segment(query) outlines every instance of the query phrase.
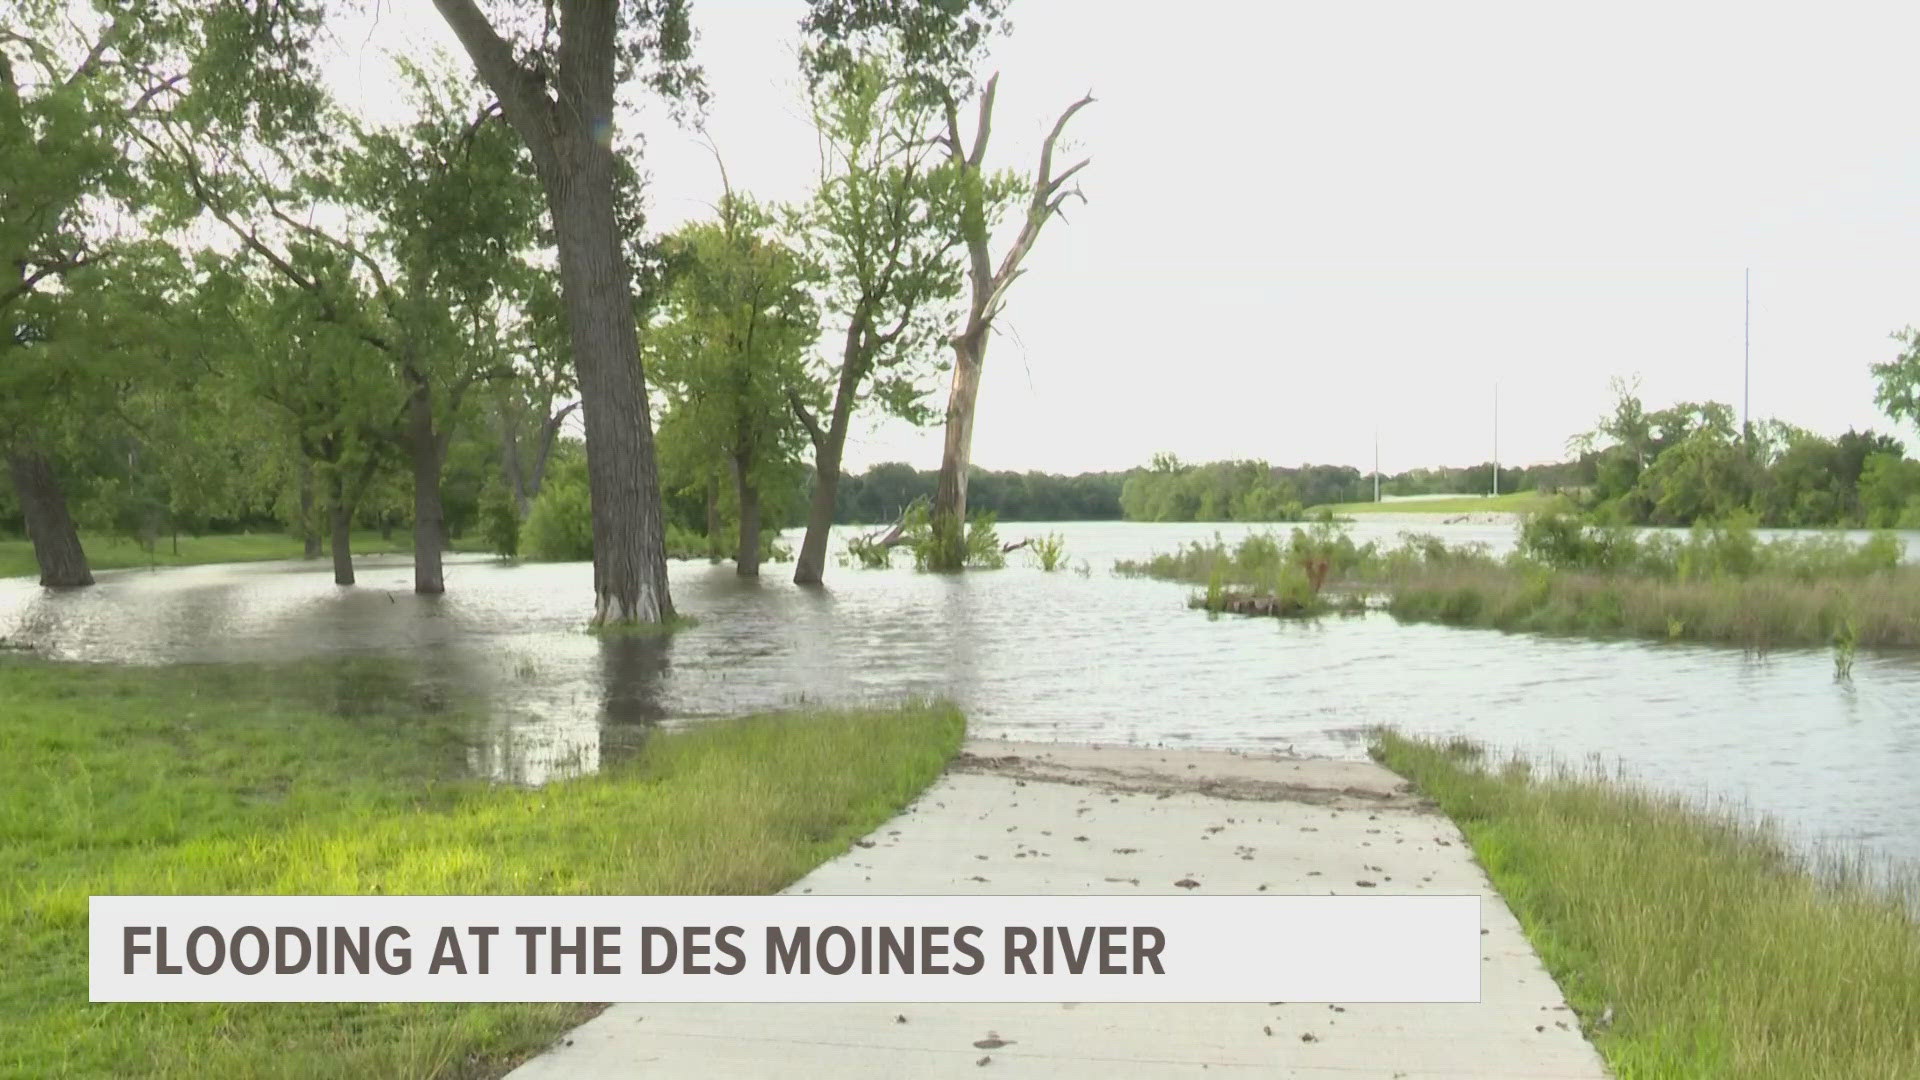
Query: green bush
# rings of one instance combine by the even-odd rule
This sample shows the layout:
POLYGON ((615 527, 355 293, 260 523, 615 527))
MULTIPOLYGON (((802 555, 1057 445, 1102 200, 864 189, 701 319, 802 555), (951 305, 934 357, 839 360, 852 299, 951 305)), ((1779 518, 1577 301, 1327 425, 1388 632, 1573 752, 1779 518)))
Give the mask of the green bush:
POLYGON ((1029 546, 1042 570, 1051 573, 1065 564, 1065 539, 1057 533, 1049 533, 1044 536, 1032 539, 1029 546))
POLYGON ((535 501, 522 529, 521 544, 526 558, 539 561, 583 561, 593 558, 591 506, 586 478, 582 469, 577 476, 572 474, 551 477, 535 501))
POLYGON ((846 545, 847 552, 863 569, 887 569, 891 564, 892 547, 863 536, 850 537, 846 545))
POLYGON ((521 524, 512 496, 502 486, 496 485, 489 488, 482 499, 479 512, 482 535, 491 551, 505 558, 512 558, 518 556, 521 524))

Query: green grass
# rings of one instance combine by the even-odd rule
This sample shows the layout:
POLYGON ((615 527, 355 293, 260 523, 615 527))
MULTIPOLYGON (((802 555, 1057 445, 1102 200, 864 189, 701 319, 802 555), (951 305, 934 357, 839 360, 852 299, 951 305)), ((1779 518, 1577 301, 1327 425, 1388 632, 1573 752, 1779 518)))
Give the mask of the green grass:
POLYGON ((1373 743, 1376 758, 1414 783, 1456 821, 1608 1063, 1622 1080, 1868 1080, 1920 1076, 1920 924, 1891 891, 1864 884, 1856 866, 1851 874, 1816 876, 1791 855, 1771 828, 1602 776, 1508 764, 1487 768, 1484 754, 1456 741, 1445 745, 1384 734, 1373 743))
POLYGON ((0 658, 0 903, 0 1076, 329 1077, 496 1076, 595 1010, 580 1005, 274 1004, 88 1004, 85 970, 89 894, 749 894, 776 891, 883 821, 936 777, 961 738, 962 718, 948 705, 756 716, 652 736, 595 775, 528 790, 463 778, 468 735, 480 722, 477 712, 370 662, 264 669, 223 667, 130 669, 0 658))
MULTIPOLYGON (((193 565, 302 558, 303 546, 301 540, 275 532, 179 537, 177 554, 171 538, 161 538, 152 554, 125 537, 85 534, 81 540, 91 568, 95 571, 135 567, 193 565)), ((19 538, 0 538, 0 578, 39 575, 30 542, 19 538)), ((411 533, 397 529, 389 540, 383 540, 376 531, 355 532, 352 540, 354 555, 412 553, 411 533)), ((456 551, 484 551, 483 543, 475 538, 453 540, 456 551)), ((318 563, 329 559, 324 546, 318 563)))
POLYGON ((1297 570, 1317 559, 1328 563, 1327 593, 1349 609, 1365 608, 1369 596, 1386 595, 1388 611, 1400 619, 1519 632, 1712 643, 1762 650, 1779 647, 1836 647, 1836 668, 1844 673, 1856 648, 1920 648, 1920 565, 1902 564, 1900 540, 1888 533, 1857 542, 1837 533, 1760 541, 1749 528, 1701 526, 1686 534, 1592 528, 1559 514, 1524 518, 1517 552, 1495 558, 1483 544, 1449 545, 1433 534, 1403 533, 1399 546, 1355 545, 1341 526, 1320 524, 1282 535, 1252 532, 1231 546, 1217 535, 1140 561, 1117 560, 1114 572, 1205 586, 1193 607, 1268 614, 1267 599, 1279 599, 1287 610, 1312 613, 1297 570))
POLYGON ((1397 618, 1523 632, 1717 643, 1756 649, 1797 646, 1826 647, 1844 634, 1857 647, 1920 647, 1920 567, 1902 567, 1854 577, 1807 580, 1783 574, 1677 580, 1630 574, 1611 574, 1492 564, 1426 566, 1395 575, 1389 587, 1389 609, 1397 618))
POLYGON ((1529 513, 1545 510, 1557 505, 1560 496, 1543 494, 1537 491, 1526 491, 1494 496, 1467 496, 1426 500, 1342 503, 1311 507, 1310 512, 1329 510, 1338 515, 1361 515, 1373 513, 1411 513, 1458 514, 1482 512, 1529 513))

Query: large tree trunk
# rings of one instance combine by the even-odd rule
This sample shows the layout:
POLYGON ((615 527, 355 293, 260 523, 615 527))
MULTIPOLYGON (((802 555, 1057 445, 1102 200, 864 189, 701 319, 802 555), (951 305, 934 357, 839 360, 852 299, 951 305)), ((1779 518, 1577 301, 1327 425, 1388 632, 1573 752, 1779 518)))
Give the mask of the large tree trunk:
MULTIPOLYGON (((843 360, 829 427, 816 440, 816 459, 814 487, 801 549, 796 561, 795 584, 812 585, 821 584, 830 529, 833 522, 841 464, 853 404, 860 378, 857 361, 847 355, 843 360)), ((849 329, 847 351, 851 354, 859 330, 849 329)))
POLYGON ((741 577, 758 577, 761 558, 761 516, 759 487, 751 480, 751 462, 736 454, 733 460, 733 467, 739 513, 738 538, 736 553, 736 572, 741 577))
POLYGON ((528 148, 544 188, 555 228, 562 292, 585 422, 594 547, 595 624, 666 621, 673 616, 667 578, 663 513, 627 263, 615 206, 615 159, 611 140, 622 5, 596 0, 560 4, 558 70, 525 67, 474 0, 433 0, 528 148))
POLYGON ((320 537, 315 521, 315 497, 311 459, 303 457, 299 477, 299 525, 303 542, 303 559, 316 559, 320 553, 320 537))
POLYGON ((336 585, 351 586, 355 584, 355 575, 351 551, 352 506, 346 496, 345 479, 336 475, 333 482, 333 497, 330 509, 331 529, 330 547, 336 585))
POLYGON ((584 413, 594 545, 595 624, 669 621, 673 614, 667 579, 664 526, 653 440, 628 276, 613 206, 612 157, 582 138, 573 158, 584 160, 578 174, 558 181, 551 200, 558 234, 562 284, 584 413))
POLYGON ((951 517, 964 524, 967 513, 967 484, 971 462, 971 443, 977 399, 986 343, 986 334, 964 334, 953 341, 955 361, 945 425, 943 452, 932 511, 934 518, 951 517))
POLYGON ((502 444, 502 470, 517 517, 523 522, 530 511, 531 502, 520 461, 518 438, 518 426, 512 408, 503 404, 500 409, 502 444))
POLYGON ((552 450, 567 416, 581 405, 577 400, 564 406, 541 425, 540 437, 526 490, 528 505, 539 496, 543 486, 545 472, 550 461, 552 450))
POLYGON ((709 557, 717 561, 720 556, 722 539, 722 523, 720 507, 720 490, 721 478, 717 468, 711 472, 706 488, 705 523, 706 546, 709 557))
POLYGON ((93 579, 75 526, 69 513, 64 492, 50 463, 43 455, 31 449, 17 448, 9 456, 10 472, 40 572, 40 585, 50 587, 74 587, 92 585, 93 579))
POLYGON ((409 402, 408 431, 412 459, 414 520, 413 531, 415 593, 439 594, 444 592, 442 553, 446 540, 440 481, 442 467, 440 442, 435 428, 429 388, 417 383, 409 402))

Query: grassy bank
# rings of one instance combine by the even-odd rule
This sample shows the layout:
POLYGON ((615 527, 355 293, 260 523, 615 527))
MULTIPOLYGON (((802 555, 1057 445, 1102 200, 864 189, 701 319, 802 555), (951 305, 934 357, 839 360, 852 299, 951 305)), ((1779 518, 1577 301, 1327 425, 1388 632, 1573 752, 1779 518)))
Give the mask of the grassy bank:
POLYGON ((1505 630, 1727 644, 1757 649, 1792 646, 1881 647, 1920 647, 1920 568, 1907 567, 1856 577, 1807 581, 1784 575, 1683 580, 1494 565, 1435 566, 1399 576, 1388 588, 1389 610, 1398 618, 1505 630))
MULTIPOLYGON (((83 535, 82 542, 91 569, 102 570, 137 567, 193 565, 302 558, 303 546, 299 539, 276 533, 251 533, 177 538, 161 538, 152 554, 124 536, 83 535)), ((0 577, 37 576, 39 572, 30 542, 22 538, 0 537, 0 577)), ((411 535, 398 529, 391 538, 383 540, 375 531, 358 532, 352 537, 355 555, 412 553, 411 535)), ((479 539, 454 540, 456 551, 485 550, 479 539)), ((323 551, 320 562, 329 558, 323 551)))
POLYGON ((0 792, 0 1076, 489 1077, 542 1046, 593 1009, 566 1005, 88 1005, 85 967, 87 896, 97 893, 743 894, 775 891, 877 825, 931 781, 957 746, 963 722, 948 705, 788 714, 728 721, 652 738, 596 775, 527 791, 463 779, 474 713, 370 663, 270 670, 230 668, 118 669, 0 658, 0 758, 10 765, 0 792))
POLYGON ((1899 903, 1868 887, 1815 878, 1791 857, 1771 830, 1601 777, 1511 766, 1487 772, 1467 747, 1410 740, 1389 734, 1375 741, 1375 757, 1413 782, 1457 822, 1606 1060, 1623 1080, 1721 1078, 1748 1080, 1866 1080, 1920 1076, 1920 926, 1899 903))
POLYGON ((1461 514, 1495 512, 1522 514, 1547 510, 1558 504, 1559 497, 1535 491, 1523 491, 1496 496, 1465 496, 1445 498, 1346 503, 1311 507, 1312 512, 1328 510, 1340 516, 1380 513, 1405 514, 1461 514))
POLYGON ((1762 541, 1746 525, 1700 526, 1685 534, 1590 526, 1564 515, 1543 514, 1522 521, 1515 553, 1504 560, 1420 539, 1375 561, 1374 577, 1391 597, 1390 610, 1400 618, 1511 630, 1720 643, 1752 648, 1832 645, 1848 658, 1855 647, 1920 647, 1920 567, 1901 564, 1901 542, 1885 532, 1858 543, 1836 534, 1762 541))

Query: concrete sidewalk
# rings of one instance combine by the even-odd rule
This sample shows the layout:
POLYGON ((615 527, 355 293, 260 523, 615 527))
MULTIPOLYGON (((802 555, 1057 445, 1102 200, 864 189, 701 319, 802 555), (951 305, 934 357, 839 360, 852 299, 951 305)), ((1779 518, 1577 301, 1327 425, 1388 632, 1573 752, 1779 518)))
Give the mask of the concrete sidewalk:
POLYGON ((1483 1002, 1464 1005, 1141 1005, 1085 1004, 849 1005, 617 1004, 511 1074, 514 1080, 634 1077, 1086 1077, 1113 1078, 1235 1075, 1310 1078, 1603 1079, 1607 1074, 1559 993, 1449 821, 1422 807, 1395 775, 1372 764, 1169 751, 974 741, 919 802, 843 856, 818 868, 787 891, 826 894, 1039 894, 1182 893, 1175 881, 1199 882, 1193 892, 1302 894, 1485 893, 1483 1002))

